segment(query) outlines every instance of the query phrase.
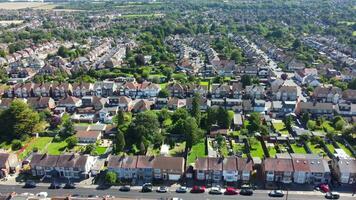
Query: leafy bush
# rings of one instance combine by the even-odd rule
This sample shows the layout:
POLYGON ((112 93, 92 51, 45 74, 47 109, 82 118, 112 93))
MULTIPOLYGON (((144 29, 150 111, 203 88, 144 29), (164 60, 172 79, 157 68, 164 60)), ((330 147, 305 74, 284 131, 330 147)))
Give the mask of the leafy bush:
POLYGON ((16 151, 22 148, 23 145, 22 144, 20 140, 13 140, 11 146, 12 150, 15 151, 16 151))

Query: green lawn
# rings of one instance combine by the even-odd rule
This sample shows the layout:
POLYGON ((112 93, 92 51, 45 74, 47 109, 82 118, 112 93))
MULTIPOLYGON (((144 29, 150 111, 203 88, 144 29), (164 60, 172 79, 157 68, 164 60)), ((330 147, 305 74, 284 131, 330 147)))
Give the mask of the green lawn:
POLYGON ((352 36, 356 36, 356 31, 353 31, 352 36))
POLYGON ((291 144, 291 146, 293 150, 294 153, 302 154, 306 154, 306 150, 305 150, 304 146, 299 147, 297 144, 291 144))
POLYGON ((331 153, 334 153, 335 151, 335 149, 333 145, 331 144, 326 144, 327 148, 329 149, 331 153))
POLYGON ((279 123, 273 123, 273 125, 276 131, 279 132, 284 135, 288 135, 289 133, 285 126, 283 122, 279 123))
POLYGON ((0 144, 0 149, 8 150, 11 149, 11 142, 5 141, 1 143, 0 144))
POLYGON ((325 128, 326 132, 333 132, 336 130, 332 127, 331 122, 327 121, 325 121, 322 125, 324 131, 325 128))
POLYGON ((60 142, 54 142, 50 143, 47 147, 47 153, 50 155, 58 155, 62 154, 62 153, 65 149, 67 145, 68 144, 64 141, 60 142))
POLYGON ((244 154, 245 154, 245 145, 240 143, 232 143, 232 145, 234 152, 238 153, 241 152, 244 154))
POLYGON ((307 143, 307 144, 310 148, 313 154, 326 154, 322 148, 322 147, 319 146, 319 144, 313 144, 310 142, 307 143))
POLYGON ((252 157, 258 157, 262 158, 264 155, 263 149, 260 141, 257 142, 257 143, 251 146, 250 153, 252 157))
POLYGON ((341 150, 342 148, 345 152, 345 153, 351 157, 353 157, 352 152, 343 144, 339 142, 336 143, 340 146, 341 150))
POLYGON ((209 84, 209 82, 207 81, 202 81, 201 80, 200 85, 204 86, 208 86, 209 84))
POLYGON ((237 131, 233 131, 229 133, 230 135, 234 137, 238 137, 240 135, 240 131, 239 130, 237 131))
POLYGON ((205 143, 206 142, 202 141, 201 142, 193 146, 191 150, 188 154, 187 163, 190 164, 195 162, 196 158, 200 157, 204 157, 206 156, 205 151, 206 145, 205 147, 205 143))
POLYGON ((173 148, 169 150, 169 155, 174 156, 183 155, 183 154, 185 150, 186 144, 185 142, 181 143, 176 143, 174 147, 173 148))
POLYGON ((34 148, 37 148, 39 153, 45 153, 43 152, 45 149, 46 145, 48 145, 54 139, 51 137, 38 137, 40 138, 35 138, 32 140, 31 141, 24 151, 19 155, 19 159, 21 159, 25 158, 28 154, 32 152, 34 148))
POLYGON ((165 89, 167 85, 167 83, 163 83, 159 84, 161 89, 165 89))
POLYGON ((97 146, 96 149, 97 154, 100 155, 104 154, 106 152, 107 148, 108 147, 103 147, 97 146))
POLYGON ((275 147, 270 146, 269 148, 268 146, 268 151, 271 158, 274 158, 277 152, 275 147))

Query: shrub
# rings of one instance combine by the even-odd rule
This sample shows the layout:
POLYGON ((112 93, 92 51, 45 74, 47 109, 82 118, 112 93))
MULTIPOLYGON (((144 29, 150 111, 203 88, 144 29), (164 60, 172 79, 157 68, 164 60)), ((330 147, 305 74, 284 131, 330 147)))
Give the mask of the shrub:
POLYGON ((107 172, 105 176, 105 181, 108 185, 112 185, 116 183, 117 179, 117 174, 114 172, 107 172))
POLYGON ((13 140, 11 146, 12 150, 15 151, 16 151, 22 148, 23 145, 22 144, 20 140, 13 140))

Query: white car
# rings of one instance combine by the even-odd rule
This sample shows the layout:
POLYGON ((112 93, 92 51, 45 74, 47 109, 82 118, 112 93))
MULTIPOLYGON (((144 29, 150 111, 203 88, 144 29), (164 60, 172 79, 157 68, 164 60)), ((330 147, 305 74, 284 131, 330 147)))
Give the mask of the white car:
POLYGON ((186 193, 188 190, 188 188, 184 186, 182 186, 176 189, 177 194, 178 193, 186 193))
POLYGON ((211 194, 222 194, 223 193, 220 187, 212 187, 209 192, 211 194))
POLYGON ((168 187, 164 186, 161 186, 157 188, 156 192, 161 193, 167 193, 168 191, 168 187))

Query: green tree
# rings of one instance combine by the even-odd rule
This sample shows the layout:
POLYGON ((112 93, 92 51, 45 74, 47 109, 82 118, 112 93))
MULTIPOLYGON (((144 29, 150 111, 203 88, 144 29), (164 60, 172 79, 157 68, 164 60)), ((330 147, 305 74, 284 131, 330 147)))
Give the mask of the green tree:
POLYGON ((252 84, 252 80, 250 76, 248 75, 242 75, 241 80, 241 82, 244 89, 247 85, 248 86, 252 84))
POLYGON ((261 124, 261 117, 259 113, 255 112, 251 113, 249 120, 250 122, 248 128, 250 133, 253 133, 259 131, 261 124))
POLYGON ((243 62, 243 58, 242 53, 240 49, 235 49, 231 52, 230 59, 235 61, 236 64, 241 63, 243 62))
POLYGON ((67 114, 64 114, 62 118, 62 128, 60 134, 63 137, 67 137, 72 136, 75 132, 74 125, 70 118, 71 117, 67 114))
POLYGON ((11 145, 11 149, 14 151, 16 151, 22 148, 22 146, 23 146, 21 141, 16 139, 12 141, 11 145))
POLYGON ((44 123, 41 119, 38 113, 32 110, 27 104, 20 100, 14 100, 11 104, 9 108, 0 113, 0 118, 1 126, 0 133, 4 136, 10 138, 20 138, 24 135, 29 135, 37 132, 41 132, 45 129, 44 123))
POLYGON ((292 131, 293 119, 294 118, 290 115, 286 116, 283 120, 283 121, 285 125, 287 130, 290 132, 292 131))
POLYGON ((168 98, 170 95, 168 90, 166 89, 161 89, 158 94, 158 97, 161 98, 168 98))
POLYGON ((307 129, 313 131, 314 131, 316 127, 316 121, 310 120, 308 120, 307 125, 307 129))
POLYGON ((124 134, 119 128, 116 135, 115 146, 115 152, 118 153, 122 152, 124 149, 126 144, 124 134))
POLYGON ((225 109, 221 107, 219 107, 218 110, 217 117, 217 121, 218 125, 222 128, 229 128, 231 124, 232 120, 232 118, 228 111, 228 110, 225 109))
POLYGON ((115 121, 118 126, 119 127, 125 124, 125 113, 121 110, 119 110, 116 116, 115 121))
POLYGON ((207 110, 206 125, 206 129, 209 131, 211 129, 212 125, 216 123, 217 121, 217 110, 213 108, 210 108, 210 106, 207 110))
POLYGON ((167 66, 168 67, 164 67, 162 71, 163 75, 164 75, 168 78, 165 79, 168 81, 172 78, 173 70, 171 67, 167 66))
POLYGON ((86 154, 93 154, 96 148, 94 144, 89 144, 85 146, 85 149, 83 153, 86 154))
POLYGON ((69 137, 64 141, 67 143, 67 147, 70 149, 71 149, 77 145, 78 141, 77 137, 73 136, 69 137))
POLYGON ((176 110, 175 111, 172 116, 172 120, 174 124, 176 122, 180 119, 186 119, 189 115, 188 111, 184 108, 179 108, 176 110))
POLYGON ((108 171, 105 176, 105 183, 108 185, 114 185, 117 181, 117 174, 115 172, 109 171, 108 171))
POLYGON ((192 103, 191 116, 195 118, 196 120, 197 124, 200 124, 201 117, 200 104, 200 98, 201 98, 199 94, 197 93, 195 94, 194 95, 194 96, 192 100, 192 103))

